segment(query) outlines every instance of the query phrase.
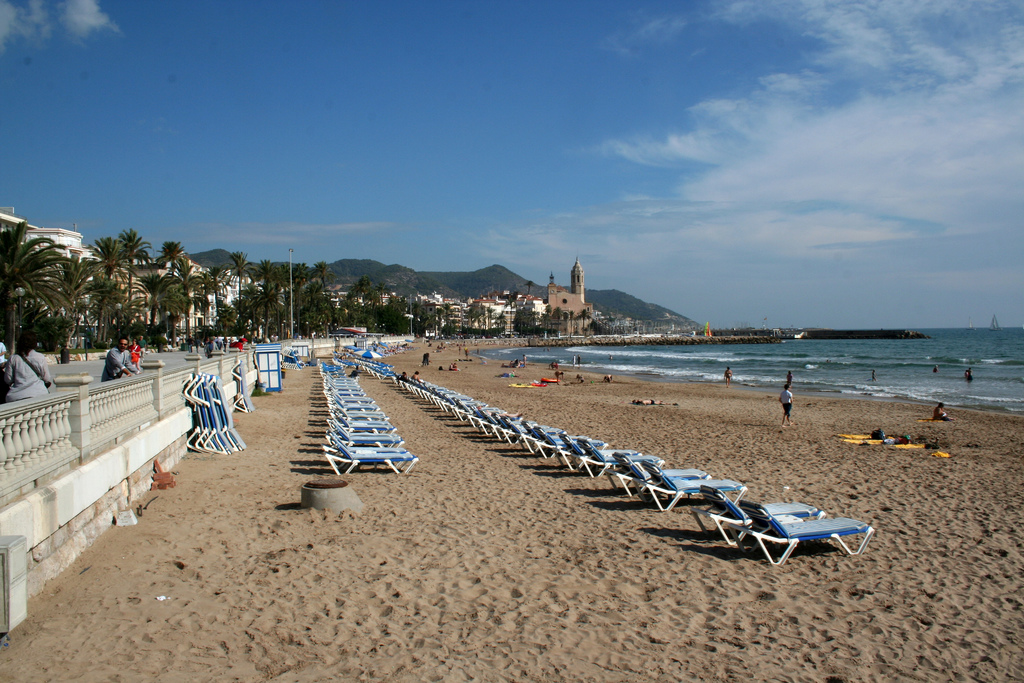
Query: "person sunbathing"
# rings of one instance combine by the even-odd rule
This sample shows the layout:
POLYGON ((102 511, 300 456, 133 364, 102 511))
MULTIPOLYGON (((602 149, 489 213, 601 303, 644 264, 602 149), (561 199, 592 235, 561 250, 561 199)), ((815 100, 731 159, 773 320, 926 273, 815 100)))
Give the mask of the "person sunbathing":
POLYGON ((664 401, 649 399, 637 399, 632 401, 632 404, 639 405, 667 405, 664 401))
POLYGON ((939 402, 933 411, 933 420, 952 421, 953 418, 949 417, 944 408, 944 403, 939 402))

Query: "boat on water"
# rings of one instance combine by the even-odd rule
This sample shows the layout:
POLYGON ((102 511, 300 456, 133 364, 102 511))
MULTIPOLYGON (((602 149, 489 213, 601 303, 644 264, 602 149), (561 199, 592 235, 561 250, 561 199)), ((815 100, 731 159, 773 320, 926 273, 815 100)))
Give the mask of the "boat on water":
POLYGON ((973 322, 971 318, 969 316, 969 322, 967 330, 970 331, 975 331, 976 328, 973 326, 973 322))
POLYGON ((997 319, 994 314, 992 320, 990 327, 990 331, 1001 331, 1001 328, 998 323, 997 319))

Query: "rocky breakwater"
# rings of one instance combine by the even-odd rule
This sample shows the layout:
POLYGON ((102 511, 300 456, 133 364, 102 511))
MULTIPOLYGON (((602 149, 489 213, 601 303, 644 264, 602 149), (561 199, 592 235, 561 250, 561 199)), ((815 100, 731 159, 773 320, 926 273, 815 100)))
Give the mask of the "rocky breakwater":
POLYGON ((691 345, 737 344, 772 344, 781 343, 779 338, 768 336, 724 336, 714 337, 692 336, 590 336, 592 337, 533 338, 527 339, 527 346, 532 347, 610 346, 691 345))

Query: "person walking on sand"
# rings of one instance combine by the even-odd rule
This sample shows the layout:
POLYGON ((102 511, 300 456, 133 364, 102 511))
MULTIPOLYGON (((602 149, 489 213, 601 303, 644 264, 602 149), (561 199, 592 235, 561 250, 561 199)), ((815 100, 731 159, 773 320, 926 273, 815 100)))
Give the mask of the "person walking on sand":
POLYGON ((724 373, 724 378, 728 389, 731 386, 732 372, 728 365, 724 373))
POLYGON ((787 383, 784 388, 779 397, 779 401, 782 405, 784 413, 782 422, 782 426, 791 426, 792 424, 790 420, 793 397, 791 390, 790 392, 791 385, 787 383))

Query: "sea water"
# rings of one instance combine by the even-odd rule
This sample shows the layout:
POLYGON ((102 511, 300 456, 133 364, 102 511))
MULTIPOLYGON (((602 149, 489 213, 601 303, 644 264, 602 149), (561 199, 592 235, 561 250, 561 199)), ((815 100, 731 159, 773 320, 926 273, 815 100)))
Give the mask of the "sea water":
POLYGON ((787 340, 777 344, 646 346, 578 346, 555 348, 510 348, 487 350, 485 355, 499 361, 527 355, 530 364, 547 364, 556 360, 569 375, 574 357, 581 356, 584 370, 605 374, 632 375, 649 380, 700 382, 722 382, 726 367, 732 368, 734 384, 781 389, 788 371, 794 374, 794 392, 827 391, 857 396, 911 400, 955 406, 1024 413, 1024 330, 1007 328, 1000 331, 956 329, 919 330, 930 338, 917 340, 787 340), (964 372, 970 367, 974 381, 965 381, 964 372))

